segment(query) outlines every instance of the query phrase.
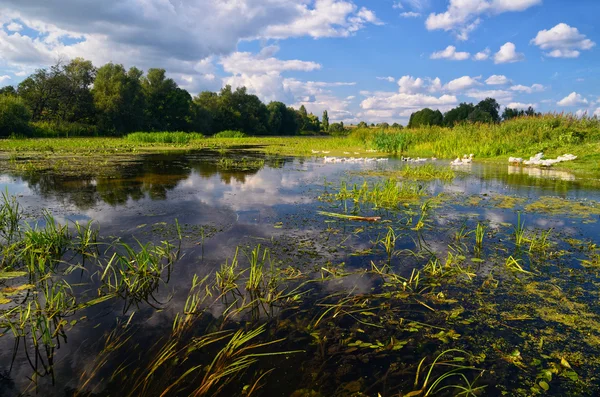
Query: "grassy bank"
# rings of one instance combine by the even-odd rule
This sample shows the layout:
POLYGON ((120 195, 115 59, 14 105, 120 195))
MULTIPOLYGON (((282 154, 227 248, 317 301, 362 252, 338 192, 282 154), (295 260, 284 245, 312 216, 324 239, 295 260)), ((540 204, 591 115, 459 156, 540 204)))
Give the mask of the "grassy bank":
POLYGON ((236 137, 232 136, 203 138, 201 134, 169 133, 135 133, 123 138, 85 138, 0 140, 0 151, 9 156, 28 155, 39 158, 41 153, 45 156, 100 155, 113 154, 117 155, 161 151, 205 149, 226 150, 233 147, 244 147, 272 154, 291 156, 376 156, 397 152, 410 156, 450 158, 473 153, 478 160, 485 159, 506 162, 508 156, 527 157, 543 151, 549 158, 571 152, 579 157, 576 162, 561 164, 560 167, 583 171, 594 171, 600 166, 600 121, 596 118, 585 118, 581 119, 563 115, 545 115, 538 117, 532 117, 516 119, 499 124, 464 124, 454 128, 432 127, 399 130, 355 129, 348 137, 236 137), (379 153, 371 153, 376 148, 379 153))

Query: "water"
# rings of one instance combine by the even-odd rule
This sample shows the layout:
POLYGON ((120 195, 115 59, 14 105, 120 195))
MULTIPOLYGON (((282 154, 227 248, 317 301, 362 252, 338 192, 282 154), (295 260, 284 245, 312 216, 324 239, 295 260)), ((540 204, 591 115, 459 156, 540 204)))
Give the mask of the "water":
MULTIPOLYGON (((269 340, 285 339, 266 352, 300 350, 304 352, 265 358, 220 391, 219 395, 243 395, 241 390, 262 370, 276 369, 261 379, 258 396, 381 395, 411 391, 418 362, 452 348, 468 350, 479 358, 468 362, 488 371, 464 370, 470 380, 477 379, 487 395, 499 395, 503 390, 516 395, 531 395, 543 380, 553 395, 594 395, 599 389, 594 373, 600 346, 597 273, 580 265, 592 255, 600 239, 597 213, 554 213, 524 209, 544 197, 550 196, 594 206, 600 195, 593 181, 578 179, 568 172, 476 164, 460 169, 453 182, 419 182, 436 201, 421 230, 413 230, 419 216, 419 202, 394 211, 375 209, 364 203, 357 215, 382 217, 383 222, 371 223, 326 217, 318 211, 343 213, 343 205, 327 195, 338 191, 342 180, 351 184, 378 180, 360 172, 401 168, 404 163, 324 164, 320 159, 266 158, 253 152, 235 151, 232 158, 244 156, 255 162, 249 168, 228 171, 219 166, 219 154, 207 151, 180 155, 146 155, 124 162, 115 176, 80 179, 49 173, 22 175, 6 173, 0 176, 0 187, 16 197, 30 220, 40 219, 47 209, 61 223, 94 221, 104 239, 119 238, 129 243, 175 239, 175 219, 183 228, 182 257, 173 267, 168 279, 158 285, 152 301, 130 306, 119 298, 68 314, 63 337, 51 352, 51 370, 39 368, 49 355, 31 358, 31 346, 17 345, 9 329, 0 339, 0 395, 76 395, 76 389, 98 395, 118 395, 120 382, 108 380, 120 362, 131 363, 125 372, 145 371, 148 350, 171 332, 172 322, 185 305, 193 276, 211 275, 235 255, 238 246, 246 253, 259 244, 268 248, 280 268, 296 269, 309 279, 353 273, 299 288, 306 296, 258 316, 269 325, 269 340), (371 273, 354 273, 389 263, 380 241, 390 226, 397 229, 396 252, 389 262, 396 273, 409 279, 413 268, 422 269, 434 256, 445 264, 449 252, 474 274, 454 275, 447 288, 413 285, 422 298, 404 292, 387 303, 382 291, 400 291, 401 286, 371 273), (515 246, 512 236, 519 212, 530 234, 553 228, 551 248, 539 256, 515 246), (108 333, 126 323, 135 331, 133 344, 116 353, 116 359, 94 373, 108 333), (350 297, 356 308, 332 318, 326 306, 350 297), (476 256, 473 230, 479 221, 487 226, 485 245, 476 256), (506 273, 505 260, 513 255, 527 272, 506 273), (514 205, 498 205, 505 197, 518 198, 514 205), (355 341, 369 341, 370 347, 356 346, 355 341), (404 341, 397 350, 390 347, 398 340, 404 341), (322 323, 315 326, 315 319, 324 314, 322 323), (33 368, 40 373, 32 383, 33 368), (560 364, 563 357, 573 369, 560 364)), ((84 271, 65 276, 80 297, 96 297, 99 278, 84 271)), ((219 301, 208 310, 213 320, 201 319, 201 324, 218 323, 229 303, 219 301)), ((222 328, 233 329, 247 326, 252 317, 238 314, 222 328)), ((188 395, 189 389, 174 389, 168 395, 188 395)), ((189 359, 206 366, 206 355, 189 359)), ((149 395, 160 395, 153 389, 143 391, 149 395)), ((187 339, 202 334, 192 330, 187 339)))

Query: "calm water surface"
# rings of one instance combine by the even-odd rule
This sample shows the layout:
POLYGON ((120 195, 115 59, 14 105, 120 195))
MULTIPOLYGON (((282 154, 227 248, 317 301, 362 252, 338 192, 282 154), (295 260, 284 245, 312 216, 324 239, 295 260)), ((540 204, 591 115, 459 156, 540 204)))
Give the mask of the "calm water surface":
MULTIPOLYGON (((202 152, 183 155, 148 155, 126 165, 114 178, 76 179, 54 174, 16 175, 0 174, 0 187, 16 197, 30 220, 40 219, 47 209, 62 223, 94 221, 103 236, 123 239, 158 242, 173 235, 171 226, 177 219, 184 230, 183 256, 173 269, 168 282, 160 286, 153 305, 140 304, 125 311, 123 302, 113 301, 95 306, 70 317, 82 321, 68 330, 67 337, 54 352, 53 375, 37 377, 37 389, 31 386, 32 360, 8 333, 0 338, 0 396, 29 395, 58 396, 71 395, 81 384, 82 371, 91 368, 100 348, 99 342, 119 321, 129 321, 136 326, 138 343, 150 345, 157 336, 169 332, 174 316, 183 307, 193 274, 201 276, 212 273, 223 263, 234 256, 237 247, 266 246, 283 262, 299 269, 312 269, 324 263, 345 263, 347 269, 367 269, 371 260, 383 260, 384 254, 371 253, 365 257, 350 254, 371 248, 388 227, 334 219, 319 215, 319 211, 343 212, 338 203, 318 199, 336 190, 342 180, 361 185, 365 178, 359 172, 403 167, 404 163, 394 160, 384 163, 352 164, 325 164, 319 159, 265 158, 249 153, 239 153, 265 161, 265 166, 248 170, 226 171, 220 169, 214 153, 202 152)), ((579 201, 600 201, 600 190, 589 188, 589 184, 564 171, 529 169, 477 163, 459 170, 456 180, 446 183, 437 181, 421 183, 431 196, 446 198, 431 216, 423 237, 431 253, 445 257, 456 230, 464 224, 471 230, 479 222, 485 222, 499 241, 506 241, 509 227, 517 222, 518 211, 544 195, 579 201), (499 195, 526 199, 511 208, 499 208, 490 201, 499 195), (480 205, 467 205, 468 200, 474 197, 481 199, 480 205)), ((562 240, 572 238, 600 244, 598 214, 587 217, 526 212, 521 216, 529 230, 553 228, 562 240)), ((278 368, 277 375, 264 386, 262 395, 286 397, 306 384, 306 376, 299 376, 293 357, 273 360, 278 368)), ((350 278, 321 288, 328 293, 347 288, 356 293, 367 293, 378 286, 372 278, 350 278)), ((118 395, 116 391, 106 387, 105 379, 94 382, 96 395, 118 395)), ((397 248, 414 249, 415 241, 409 235, 398 238, 397 248)), ((419 259, 406 259, 395 264, 400 269, 423 265, 419 259)), ((375 383, 376 370, 355 375, 366 378, 362 385, 375 383)), ((86 275, 70 274, 67 279, 74 284, 88 282, 86 275)), ((564 261, 576 268, 581 255, 574 253, 564 261)), ((581 289, 594 288, 596 280, 584 280, 577 285, 581 289)), ((396 219, 395 214, 385 211, 368 211, 388 219, 396 219)), ((373 362, 362 367, 389 365, 389 356, 383 364, 373 362)), ((557 396, 565 391, 558 386, 551 389, 557 396)), ((376 396, 378 386, 374 386, 367 395, 376 396)), ((352 395, 350 391, 338 391, 336 395, 352 395)), ((77 288, 90 294, 92 287, 77 288)), ((588 308, 598 315, 598 305, 588 308)), ((212 308, 216 317, 223 308, 212 308)), ((491 386, 486 393, 496 394, 491 386)), ((405 375, 413 380, 414 372, 405 375)))

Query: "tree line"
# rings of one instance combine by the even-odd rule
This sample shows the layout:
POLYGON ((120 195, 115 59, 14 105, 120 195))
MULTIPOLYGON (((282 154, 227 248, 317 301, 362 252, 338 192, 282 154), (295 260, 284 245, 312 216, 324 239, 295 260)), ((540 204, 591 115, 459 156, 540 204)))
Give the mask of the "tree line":
POLYGON ((302 106, 297 110, 280 102, 263 103, 256 95, 249 94, 245 87, 234 89, 227 85, 217 93, 207 91, 193 97, 172 79, 167 77, 164 69, 152 68, 145 73, 136 67, 126 68, 120 64, 109 63, 97 69, 90 61, 78 58, 66 63, 60 62, 49 68, 39 69, 22 81, 17 87, 9 86, 0 89, 0 137, 12 134, 29 135, 36 127, 61 128, 78 125, 78 130, 87 131, 89 135, 120 135, 136 131, 191 131, 212 134, 227 130, 240 131, 250 135, 294 135, 304 132, 318 133, 338 130, 341 124, 335 123, 330 125, 327 110, 322 114, 322 121, 302 106))
POLYGON ((531 116, 537 116, 541 114, 536 112, 531 106, 526 110, 522 110, 510 108, 505 108, 502 114, 499 113, 501 107, 494 98, 486 98, 475 105, 472 103, 462 103, 443 114, 438 110, 434 110, 426 108, 411 114, 408 126, 410 128, 417 128, 421 126, 441 126, 452 127, 458 124, 469 122, 472 123, 497 123, 518 117, 531 116))

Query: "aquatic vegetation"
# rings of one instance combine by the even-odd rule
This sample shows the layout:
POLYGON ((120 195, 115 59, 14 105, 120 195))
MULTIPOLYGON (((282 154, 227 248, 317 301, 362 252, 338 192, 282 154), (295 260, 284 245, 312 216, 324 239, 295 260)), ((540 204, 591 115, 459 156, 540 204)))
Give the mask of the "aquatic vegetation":
POLYGON ((197 133, 175 132, 134 132, 136 133, 131 133, 125 136, 125 139, 131 142, 140 143, 149 143, 172 144, 182 145, 187 144, 194 140, 204 139, 203 134, 197 133))
POLYGON ((265 163, 265 159, 250 159, 245 157, 239 158, 231 158, 223 157, 219 159, 217 165, 220 170, 255 170, 264 167, 265 163))
POLYGON ((244 138, 248 136, 244 133, 239 131, 225 130, 227 131, 222 131, 218 133, 213 135, 213 138, 244 138))
POLYGON ((593 215, 600 215, 600 205, 593 201, 582 202, 555 197, 544 196, 532 203, 528 204, 525 208, 526 211, 543 213, 555 215, 561 214, 574 217, 588 218, 593 215))
POLYGON ((515 226, 514 227, 514 231, 515 245, 518 247, 522 246, 526 239, 525 233, 526 233, 525 225, 524 220, 522 223, 521 218, 521 214, 519 211, 517 218, 517 222, 515 226))

